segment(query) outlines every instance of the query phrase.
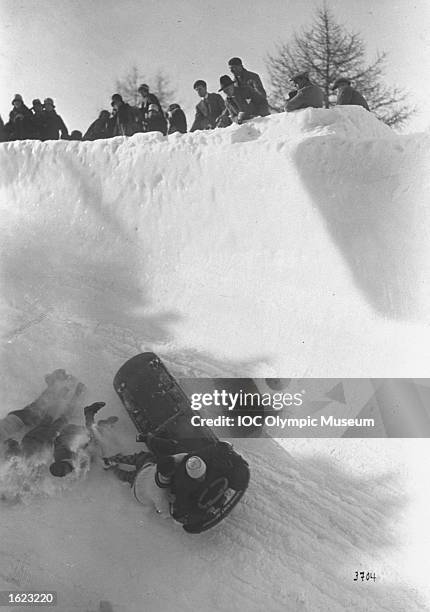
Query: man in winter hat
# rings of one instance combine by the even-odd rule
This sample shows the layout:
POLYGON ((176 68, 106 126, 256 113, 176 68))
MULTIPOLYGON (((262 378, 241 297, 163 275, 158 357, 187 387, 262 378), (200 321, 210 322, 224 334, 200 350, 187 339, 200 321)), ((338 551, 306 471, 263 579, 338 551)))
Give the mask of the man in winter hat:
POLYGON ((225 105, 226 109, 219 119, 217 124, 222 124, 223 118, 227 116, 231 121, 239 124, 255 116, 266 116, 269 112, 265 100, 256 90, 246 86, 237 86, 233 80, 227 75, 220 76, 220 87, 219 91, 223 91, 226 96, 225 105))
POLYGON ((13 107, 9 114, 9 122, 5 125, 6 139, 9 140, 20 140, 32 138, 32 114, 29 108, 24 103, 22 96, 16 93, 11 103, 13 107))
POLYGON ((322 89, 310 80, 308 71, 301 71, 292 76, 291 80, 295 85, 297 90, 297 94, 287 100, 285 106, 285 110, 288 112, 310 107, 317 108, 323 108, 324 96, 322 89))
POLYGON ((363 96, 355 89, 351 86, 351 82, 348 78, 344 77, 340 77, 335 80, 332 89, 332 91, 338 90, 336 105, 357 105, 361 106, 367 110, 370 110, 367 102, 363 96))
POLYGON ((68 130, 62 118, 56 113, 54 101, 49 97, 44 99, 44 120, 46 125, 45 130, 44 140, 58 140, 61 133, 61 139, 66 139, 67 141, 69 135, 68 130))

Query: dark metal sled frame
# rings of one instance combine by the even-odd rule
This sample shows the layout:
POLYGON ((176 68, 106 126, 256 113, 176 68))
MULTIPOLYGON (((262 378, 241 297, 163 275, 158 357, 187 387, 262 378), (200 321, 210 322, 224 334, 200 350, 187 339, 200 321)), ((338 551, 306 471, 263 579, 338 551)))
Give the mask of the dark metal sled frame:
MULTIPOLYGON (((126 362, 119 370, 114 378, 113 385, 127 412, 139 433, 145 434, 150 432, 178 440, 179 444, 178 452, 192 452, 209 445, 218 443, 218 438, 209 427, 194 428, 190 422, 190 418, 194 413, 191 408, 190 401, 178 383, 170 374, 156 354, 148 352, 137 355, 126 362)), ((185 531, 192 534, 204 532, 216 525, 228 515, 244 495, 249 482, 249 472, 248 465, 240 455, 232 450, 233 454, 242 461, 246 476, 243 488, 236 490, 229 488, 225 500, 219 507, 211 508, 206 517, 183 525, 185 531)))

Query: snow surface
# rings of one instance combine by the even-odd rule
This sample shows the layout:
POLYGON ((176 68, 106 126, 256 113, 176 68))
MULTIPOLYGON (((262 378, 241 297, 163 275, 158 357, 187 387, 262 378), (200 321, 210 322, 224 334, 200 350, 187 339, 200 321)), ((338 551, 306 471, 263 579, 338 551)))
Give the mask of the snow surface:
MULTIPOLYGON (((276 115, 222 130, 164 137, 152 134, 94 142, 17 142, 0 145, 2 397, 0 416, 26 405, 42 391, 45 373, 64 367, 87 385, 86 401, 106 400, 104 415, 117 414, 121 419, 108 441, 109 452, 133 450, 133 430, 112 388, 113 375, 126 359, 146 349, 158 352, 176 377, 209 376, 427 377, 430 349, 428 320, 430 256, 428 197, 430 134, 398 136, 362 108, 349 107, 276 115)), ((39 473, 38 487, 14 483, 21 501, 1 505, 0 589, 52 588, 60 594, 59 612, 96 612, 102 600, 110 602, 113 612, 157 612, 175 610, 301 612, 359 610, 398 612, 430 609, 430 596, 424 562, 429 545, 427 488, 428 441, 378 440, 258 440, 238 440, 234 446, 251 462, 252 478, 248 493, 229 518, 212 531, 194 537, 176 525, 145 512, 132 498, 129 490, 96 464, 83 479, 57 483, 39 473), (376 571, 377 583, 353 582, 355 570, 376 571)), ((12 486, 0 475, 0 489, 12 486)))

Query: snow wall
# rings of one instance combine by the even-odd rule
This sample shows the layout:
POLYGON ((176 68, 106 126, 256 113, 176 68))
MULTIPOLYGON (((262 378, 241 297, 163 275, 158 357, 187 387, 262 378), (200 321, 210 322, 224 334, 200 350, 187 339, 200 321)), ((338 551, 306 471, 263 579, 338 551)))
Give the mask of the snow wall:
MULTIPOLYGON (((1 237, 1 284, 4 336, 9 342, 5 356, 21 364, 27 357, 14 354, 10 341, 46 317, 55 318, 63 331, 68 325, 86 329, 87 337, 102 330, 114 340, 128 338, 136 350, 195 351, 220 365, 223 374, 239 375, 310 376, 426 376, 430 347, 427 319, 430 302, 430 214, 428 210, 430 135, 399 136, 359 106, 330 109, 313 109, 271 116, 228 129, 165 137, 155 133, 95 142, 17 142, 0 145, 1 237)), ((83 341, 59 336, 53 343, 83 341)))
MULTIPOLYGON (((142 350, 157 350, 176 376, 256 375, 295 376, 427 376, 430 340, 427 329, 429 220, 426 204, 430 142, 429 135, 398 136, 359 107, 278 115, 222 130, 165 138, 153 134, 95 142, 19 142, 0 145, 0 281, 2 394, 0 416, 33 400, 42 391, 44 374, 63 367, 87 384, 86 402, 105 400, 104 416, 118 414, 116 451, 131 452, 135 432, 112 388, 112 377, 125 360, 142 350)), ((58 612, 128 612, 180 610, 317 612, 370 609, 375 612, 425 609, 423 590, 428 581, 424 559, 429 546, 427 500, 411 509, 410 481, 420 473, 416 489, 425 493, 426 460, 405 461, 411 447, 399 448, 396 440, 310 440, 311 456, 291 457, 293 439, 288 441, 288 452, 271 439, 244 439, 234 445, 251 463, 252 479, 245 499, 218 528, 192 539, 175 524, 144 513, 126 488, 96 463, 83 481, 59 483, 42 475, 34 484, 20 474, 0 472, 1 489, 16 490, 27 502, 1 505, 0 588, 7 589, 53 588, 59 592, 58 612), (375 570, 382 581, 369 586, 352 582, 356 570, 375 570), (344 470, 351 453, 358 464, 352 475, 344 470), (411 525, 419 545, 405 549, 402 542, 411 540, 411 525), (400 513, 410 512, 400 528, 400 513), (420 574, 420 592, 412 587, 420 574), (399 466, 410 466, 399 476, 399 466), (113 605, 101 608, 101 599, 113 605)))

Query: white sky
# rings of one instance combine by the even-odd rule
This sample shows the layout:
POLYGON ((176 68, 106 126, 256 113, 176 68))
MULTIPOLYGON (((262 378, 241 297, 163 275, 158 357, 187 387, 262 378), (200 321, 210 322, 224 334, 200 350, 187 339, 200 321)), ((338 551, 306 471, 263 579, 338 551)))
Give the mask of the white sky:
MULTIPOLYGON (((0 113, 6 120, 11 107, 11 99, 15 93, 21 93, 29 107, 33 98, 54 97, 58 111, 70 129, 80 129, 84 131, 102 108, 109 108, 111 94, 115 91, 115 78, 123 76, 134 63, 150 78, 159 69, 163 69, 177 90, 176 101, 182 104, 190 122, 197 99, 191 85, 198 78, 206 79, 212 91, 219 88, 219 76, 229 72, 226 63, 231 56, 241 56, 246 67, 260 73, 266 88, 270 88, 265 63, 266 53, 275 51, 276 42, 287 41, 293 31, 309 25, 314 8, 320 5, 320 1, 290 0, 220 0, 214 1, 190 0, 0 0, 0 113)), ((430 127, 429 106, 430 88, 428 76, 430 72, 430 0, 327 0, 338 20, 352 30, 360 33, 367 44, 370 56, 378 50, 389 52, 386 82, 407 88, 411 93, 411 101, 419 111, 408 127, 409 132, 430 127)))

